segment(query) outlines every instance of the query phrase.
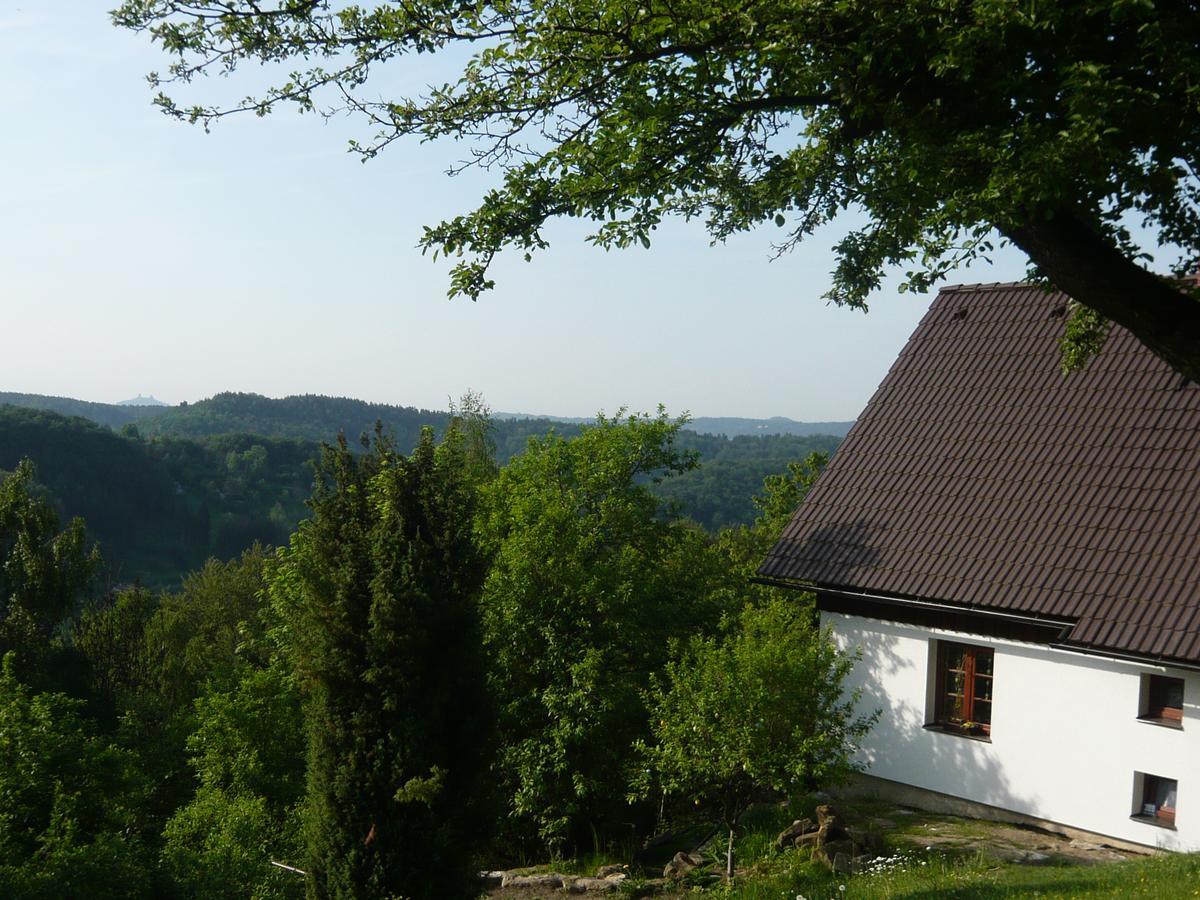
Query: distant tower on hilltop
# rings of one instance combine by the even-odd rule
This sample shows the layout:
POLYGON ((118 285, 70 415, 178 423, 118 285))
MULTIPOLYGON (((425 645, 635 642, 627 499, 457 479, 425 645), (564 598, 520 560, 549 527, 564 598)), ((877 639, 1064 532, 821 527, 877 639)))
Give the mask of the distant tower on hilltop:
POLYGON ((152 395, 143 397, 140 393, 135 398, 119 402, 117 405, 124 406, 159 406, 164 407, 170 405, 153 397, 152 395))

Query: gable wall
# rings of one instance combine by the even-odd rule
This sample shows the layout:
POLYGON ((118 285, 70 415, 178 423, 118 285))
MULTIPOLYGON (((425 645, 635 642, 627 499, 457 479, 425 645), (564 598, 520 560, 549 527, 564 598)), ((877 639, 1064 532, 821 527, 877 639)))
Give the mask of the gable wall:
POLYGON ((842 650, 861 649, 862 656, 848 680, 848 689, 861 689, 860 711, 882 710, 879 722, 866 740, 862 757, 869 774, 1133 842, 1176 849, 1200 849, 1200 673, 1082 655, 1035 644, 896 623, 825 611, 820 614, 842 650), (924 728, 932 716, 934 643, 939 638, 995 648, 991 742, 924 728), (1168 728, 1137 720, 1143 673, 1185 678, 1183 730, 1168 728), (1178 780, 1176 830, 1132 820, 1135 771, 1178 780))

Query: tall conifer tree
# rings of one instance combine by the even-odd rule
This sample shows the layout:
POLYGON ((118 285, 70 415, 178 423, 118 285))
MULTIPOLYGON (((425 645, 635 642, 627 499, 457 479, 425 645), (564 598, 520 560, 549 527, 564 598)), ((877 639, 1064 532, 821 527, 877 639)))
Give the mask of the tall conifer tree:
POLYGON ((488 714, 476 619, 476 598, 485 568, 471 535, 474 492, 460 432, 453 427, 439 446, 428 429, 410 457, 401 456, 377 433, 373 449, 365 455, 351 453, 344 441, 324 453, 310 519, 301 525, 273 580, 272 593, 291 618, 297 670, 304 690, 308 749, 305 830, 311 898, 466 897, 476 894, 471 855, 480 819, 474 808, 485 760, 488 714))

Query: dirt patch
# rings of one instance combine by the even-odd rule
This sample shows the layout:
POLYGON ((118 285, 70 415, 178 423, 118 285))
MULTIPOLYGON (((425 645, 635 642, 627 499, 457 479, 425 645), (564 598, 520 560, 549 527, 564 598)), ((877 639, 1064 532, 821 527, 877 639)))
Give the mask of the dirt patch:
POLYGON ((1139 858, 1145 855, 1103 844, 1074 839, 1035 828, 922 812, 896 807, 880 817, 865 820, 868 825, 877 828, 894 847, 968 854, 978 853, 1001 862, 1032 864, 1078 864, 1087 865, 1139 858))

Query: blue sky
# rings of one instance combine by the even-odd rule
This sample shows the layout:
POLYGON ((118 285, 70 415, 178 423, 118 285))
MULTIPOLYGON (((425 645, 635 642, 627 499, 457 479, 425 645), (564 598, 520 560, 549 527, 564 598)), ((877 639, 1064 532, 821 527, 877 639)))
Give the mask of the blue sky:
MULTIPOLYGON (((481 391, 494 409, 564 415, 665 406, 673 413, 836 420, 856 417, 931 300, 895 293, 893 281, 865 315, 824 303, 834 234, 770 262, 772 231, 754 233, 712 248, 700 226, 670 222, 649 249, 606 253, 585 244, 579 222, 551 226, 551 248, 528 265, 514 255, 496 265, 497 289, 476 302, 446 299, 447 267, 415 249, 422 226, 467 210, 490 180, 484 173, 448 179, 443 171, 464 152, 462 146, 399 143, 365 166, 345 151, 349 137, 366 135, 358 124, 290 113, 224 120, 209 133, 169 120, 152 108, 144 74, 166 64, 146 38, 111 28, 103 5, 66 0, 0 0, 0 176, 4 213, 0 218, 0 390, 64 395, 109 402, 148 392, 170 402, 193 401, 226 389, 277 395, 312 392, 437 408, 469 388, 481 391)), ((992 267, 976 266, 955 281, 1002 281, 1020 278, 1024 260, 1009 250, 992 267)), ((443 79, 447 73, 411 68, 405 77, 443 79)))

